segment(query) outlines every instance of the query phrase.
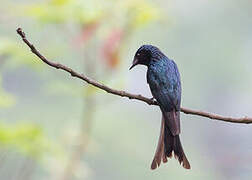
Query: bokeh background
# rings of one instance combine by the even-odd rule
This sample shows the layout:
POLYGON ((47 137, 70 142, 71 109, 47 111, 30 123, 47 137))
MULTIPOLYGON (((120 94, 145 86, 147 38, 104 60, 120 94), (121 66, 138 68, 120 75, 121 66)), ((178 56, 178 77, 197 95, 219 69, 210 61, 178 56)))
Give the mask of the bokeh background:
POLYGON ((143 44, 152 44, 157 46, 169 57, 175 60, 181 72, 183 89, 182 106, 235 117, 252 116, 252 70, 252 2, 248 0, 190 0, 158 0, 154 1, 142 0, 39 0, 0 0, 0 170, 0 180, 54 179, 61 180, 103 179, 107 180, 150 179, 200 179, 252 179, 252 127, 248 125, 227 123, 190 115, 181 114, 182 128, 181 138, 186 153, 192 167, 190 171, 183 169, 174 158, 153 172, 149 169, 155 150, 159 134, 161 114, 158 108, 141 102, 111 95, 73 78, 64 72, 52 68, 44 64, 30 52, 15 31, 18 27, 22 27, 28 38, 48 59, 62 63, 88 76, 114 88, 152 97, 145 79, 146 67, 140 66, 128 71, 135 52, 143 44))

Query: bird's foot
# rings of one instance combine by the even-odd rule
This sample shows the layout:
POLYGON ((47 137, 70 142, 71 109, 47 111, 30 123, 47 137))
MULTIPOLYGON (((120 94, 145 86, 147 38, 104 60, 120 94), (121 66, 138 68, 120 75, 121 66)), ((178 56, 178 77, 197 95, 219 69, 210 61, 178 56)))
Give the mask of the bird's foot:
POLYGON ((155 101, 156 101, 154 97, 153 97, 149 99, 153 102, 151 103, 155 103, 155 101))
POLYGON ((156 99, 153 97, 151 98, 149 99, 153 101, 156 99))

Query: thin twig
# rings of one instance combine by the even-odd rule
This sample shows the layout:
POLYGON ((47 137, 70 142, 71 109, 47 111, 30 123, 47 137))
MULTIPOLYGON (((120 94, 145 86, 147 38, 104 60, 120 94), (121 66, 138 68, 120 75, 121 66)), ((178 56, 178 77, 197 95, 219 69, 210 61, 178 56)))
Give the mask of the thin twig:
MULTIPOLYGON (((146 103, 150 105, 158 105, 158 104, 154 99, 145 97, 141 95, 132 94, 125 91, 124 91, 113 89, 107 86, 89 78, 83 74, 81 74, 64 65, 50 61, 41 54, 26 38, 26 36, 24 32, 23 32, 21 28, 17 28, 17 32, 22 38, 22 39, 27 46, 29 46, 30 50, 41 60, 48 65, 57 69, 60 69, 67 72, 71 74, 71 76, 81 79, 89 84, 90 84, 111 94, 117 95, 122 97, 126 97, 130 99, 134 99, 145 102, 146 103)), ((181 107, 181 112, 188 114, 201 116, 212 119, 217 120, 234 123, 241 123, 248 124, 252 123, 252 118, 250 117, 240 117, 242 118, 227 117, 207 112, 185 108, 181 107)))

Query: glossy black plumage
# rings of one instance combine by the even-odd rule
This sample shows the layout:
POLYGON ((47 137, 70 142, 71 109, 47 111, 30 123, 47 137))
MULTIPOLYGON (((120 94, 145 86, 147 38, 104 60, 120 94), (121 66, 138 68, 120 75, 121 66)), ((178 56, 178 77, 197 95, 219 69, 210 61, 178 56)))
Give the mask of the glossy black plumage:
POLYGON ((167 157, 171 157, 173 151, 175 156, 179 161, 186 169, 190 169, 190 165, 185 155, 179 138, 180 130, 180 116, 181 94, 181 86, 180 75, 177 66, 175 62, 164 55, 157 47, 150 45, 142 45, 138 50, 135 55, 133 63, 130 69, 139 64, 145 65, 148 67, 147 74, 147 82, 149 85, 153 96, 158 102, 163 116, 161 126, 161 130, 157 149, 151 167, 153 169, 160 165, 161 161, 165 162, 167 161, 167 157))

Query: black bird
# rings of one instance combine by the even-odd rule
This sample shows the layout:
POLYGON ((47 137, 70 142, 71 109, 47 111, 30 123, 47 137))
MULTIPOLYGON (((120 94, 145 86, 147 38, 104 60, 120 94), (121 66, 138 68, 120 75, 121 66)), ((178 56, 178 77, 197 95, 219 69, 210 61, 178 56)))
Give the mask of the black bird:
POLYGON ((147 74, 147 83, 148 83, 153 96, 157 101, 160 107, 162 113, 162 117, 161 128, 158 145, 155 154, 154 158, 151 165, 151 169, 156 169, 160 165, 162 160, 164 163, 167 162, 167 157, 171 158, 173 151, 175 157, 184 168, 190 169, 190 164, 186 157, 181 144, 179 136, 180 132, 180 117, 181 95, 181 86, 180 75, 176 63, 163 54, 157 47, 150 45, 142 45, 137 51, 134 57, 133 63, 130 69, 139 64, 141 65, 145 65, 148 67, 147 74))

